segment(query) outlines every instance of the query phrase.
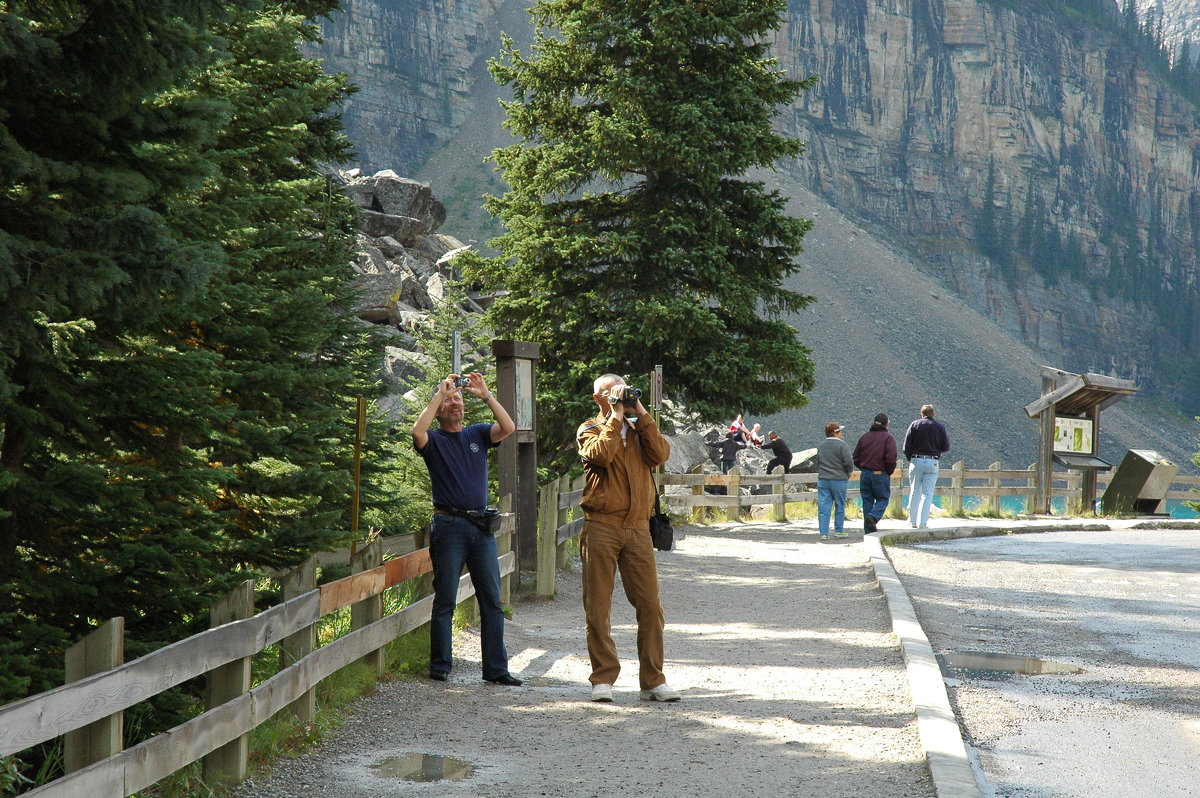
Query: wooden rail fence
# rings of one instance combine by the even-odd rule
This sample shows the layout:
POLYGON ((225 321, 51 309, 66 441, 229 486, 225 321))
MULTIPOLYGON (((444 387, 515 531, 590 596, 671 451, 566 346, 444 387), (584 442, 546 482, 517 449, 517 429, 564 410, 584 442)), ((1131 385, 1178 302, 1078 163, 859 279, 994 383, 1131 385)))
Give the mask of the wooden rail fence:
MULTIPOLYGON (((383 649, 390 641, 429 622, 433 596, 427 596, 392 614, 382 615, 382 591, 431 572, 428 548, 415 548, 410 535, 388 540, 395 558, 382 563, 384 544, 380 539, 352 554, 353 575, 316 587, 316 556, 287 574, 280 574, 284 603, 254 614, 252 579, 212 607, 213 628, 123 664, 123 620, 113 618, 67 652, 68 684, 0 707, 0 758, 64 735, 66 775, 24 794, 41 798, 91 798, 95 796, 128 796, 203 758, 208 783, 233 783, 246 776, 246 734, 285 708, 301 723, 313 719, 315 685, 341 668, 361 659, 381 671, 383 649), (202 715, 126 750, 120 734, 122 711, 197 676, 207 676, 207 709, 202 715), (322 616, 351 606, 351 632, 317 648, 315 629, 322 616), (280 644, 282 670, 251 689, 250 658, 273 644, 280 644)), ((727 519, 736 520, 742 508, 769 505, 772 520, 786 520, 785 503, 815 500, 816 474, 744 475, 735 470, 728 474, 664 474, 658 478, 660 489, 675 486, 691 487, 691 493, 670 493, 672 507, 725 509, 727 519), (724 487, 724 495, 705 492, 711 487, 724 487)), ((566 544, 582 531, 582 478, 562 477, 539 490, 535 595, 553 598, 556 569, 565 565, 566 544)), ((1034 498, 1034 467, 1007 470, 998 462, 985 469, 968 469, 960 462, 941 470, 937 491, 951 512, 963 511, 965 498, 978 498, 981 505, 999 511, 1001 496, 1024 496, 1030 508, 1034 498)), ((497 541, 504 602, 508 603, 516 558, 511 551, 514 516, 506 511, 497 541)), ((1081 494, 1079 473, 1056 471, 1052 495, 1078 500, 1081 494)), ((1200 476, 1177 476, 1167 499, 1199 499, 1200 476)), ((901 468, 892 477, 892 504, 902 504, 906 494, 901 468)), ((468 575, 461 578, 458 596, 460 604, 475 594, 468 575)), ((849 489, 847 498, 858 498, 858 488, 849 489)))
MULTIPOLYGON (((672 493, 667 500, 672 509, 690 511, 700 507, 724 509, 726 520, 738 520, 742 508, 768 505, 771 520, 786 521, 786 504, 790 502, 816 501, 816 473, 757 475, 742 474, 736 467, 728 474, 662 474, 657 477, 660 491, 670 486, 691 487, 691 494, 672 493), (705 492, 710 487, 723 487, 723 494, 705 492), (751 492, 743 495, 741 488, 749 488, 751 492)), ((579 505, 582 495, 582 478, 563 477, 542 487, 539 495, 538 560, 535 594, 542 597, 554 597, 554 571, 563 564, 566 542, 580 534, 583 522, 579 505)), ((1005 469, 999 461, 984 469, 968 469, 962 461, 940 470, 937 491, 950 513, 958 514, 966 509, 966 498, 979 499, 971 508, 999 514, 1001 497, 1020 496, 1025 498, 1025 511, 1032 512, 1035 495, 1035 465, 1022 469, 1005 469)), ((1053 472, 1052 496, 1078 502, 1082 497, 1081 476, 1078 472, 1053 472)), ((1200 500, 1200 476, 1177 476, 1167 499, 1200 500)), ((903 507, 907 497, 906 471, 901 464, 893 475, 890 508, 903 507)), ((856 486, 847 490, 848 500, 860 497, 856 486)), ((858 481, 860 472, 854 471, 849 479, 852 486, 858 481)), ((1108 478, 1101 477, 1098 482, 1099 491, 1107 486, 1108 478)))
MULTIPOLYGON (((0 758, 65 735, 67 775, 25 793, 29 796, 64 798, 124 797, 147 787, 202 758, 208 784, 235 783, 246 776, 246 734, 286 707, 302 722, 312 718, 312 692, 319 682, 341 668, 362 659, 377 668, 382 666, 381 652, 390 641, 430 621, 433 596, 427 596, 390 615, 381 615, 382 591, 432 571, 427 547, 381 563, 382 543, 377 541, 355 554, 356 574, 316 587, 314 559, 282 577, 285 601, 260 613, 253 613, 253 580, 248 580, 212 609, 213 628, 126 663, 121 663, 123 621, 114 619, 87 637, 68 657, 72 670, 88 670, 61 687, 0 707, 0 758), (199 675, 207 677, 207 709, 203 714, 133 747, 124 748, 120 732, 122 711, 199 675), (352 632, 316 648, 315 628, 322 617, 347 606, 352 608, 352 632), (251 689, 250 659, 278 642, 285 668, 251 689)), ((506 581, 515 568, 515 556, 509 551, 515 524, 512 514, 505 514, 498 537, 500 570, 506 581)), ((457 597, 460 604, 475 594, 469 576, 462 576, 457 597)))
MULTIPOLYGON (((816 501, 816 473, 759 475, 740 474, 735 469, 726 475, 695 473, 661 475, 661 486, 691 486, 692 494, 673 494, 669 500, 674 508, 685 506, 688 510, 699 507, 724 508, 733 521, 739 508, 769 505, 781 514, 784 503, 799 501, 816 501), (725 495, 708 493, 704 488, 724 485, 725 495), (750 488, 752 493, 742 494, 740 488, 750 488), (763 487, 770 487, 770 492, 756 492, 763 487)), ((1023 469, 1005 469, 999 461, 984 469, 968 469, 962 461, 940 469, 937 492, 950 513, 961 513, 966 506, 964 499, 975 498, 981 500, 971 508, 984 508, 999 512, 1001 497, 1018 496, 1026 498, 1026 510, 1031 512, 1035 493, 1033 465, 1023 469)), ((1070 501, 1081 499, 1081 475, 1077 472, 1055 472, 1051 495, 1070 501)), ((1177 475, 1165 498, 1179 500, 1200 500, 1200 476, 1177 475)), ((907 479, 901 466, 892 476, 892 505, 902 504, 907 498, 907 479)), ((859 478, 859 471, 851 474, 847 497, 858 499, 859 492, 855 484, 859 478)), ((1098 481, 1098 491, 1102 492, 1109 480, 1102 475, 1098 481)))

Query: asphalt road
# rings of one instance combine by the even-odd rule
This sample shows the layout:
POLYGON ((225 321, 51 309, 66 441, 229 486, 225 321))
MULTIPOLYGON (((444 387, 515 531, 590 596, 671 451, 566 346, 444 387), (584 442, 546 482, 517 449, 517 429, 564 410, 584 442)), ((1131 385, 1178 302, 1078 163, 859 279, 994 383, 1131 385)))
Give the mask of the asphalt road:
POLYGON ((977 652, 1026 656, 1083 668, 1075 675, 1030 675, 952 670, 946 680, 965 738, 984 777, 983 795, 1012 798, 1171 798, 1200 795, 1200 577, 1200 530, 1072 531, 948 540, 887 549, 936 653, 977 652))

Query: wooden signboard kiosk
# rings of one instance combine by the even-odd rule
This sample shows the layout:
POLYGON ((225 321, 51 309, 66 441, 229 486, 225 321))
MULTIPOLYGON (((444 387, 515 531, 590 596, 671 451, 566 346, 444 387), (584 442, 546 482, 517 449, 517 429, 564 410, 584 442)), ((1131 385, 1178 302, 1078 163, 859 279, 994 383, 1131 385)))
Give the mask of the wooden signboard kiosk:
POLYGON ((1039 445, 1036 469, 1035 512, 1050 515, 1052 471, 1054 462, 1082 473, 1082 503, 1085 510, 1095 509, 1097 472, 1111 470, 1111 465, 1097 456, 1100 427, 1100 412, 1139 390, 1132 381, 1090 373, 1081 375, 1043 366, 1041 370, 1042 397, 1023 408, 1029 417, 1039 419, 1039 445))

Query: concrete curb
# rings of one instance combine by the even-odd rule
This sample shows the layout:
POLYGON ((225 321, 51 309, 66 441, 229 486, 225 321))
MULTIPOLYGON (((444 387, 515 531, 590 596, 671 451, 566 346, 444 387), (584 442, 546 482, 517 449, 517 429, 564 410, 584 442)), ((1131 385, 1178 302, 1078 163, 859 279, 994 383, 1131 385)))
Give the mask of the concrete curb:
POLYGON ((917 718, 919 735, 938 798, 981 798, 981 792, 970 763, 957 719, 952 709, 938 663, 928 639, 917 618, 914 607, 895 570, 883 549, 883 543, 877 533, 864 536, 864 546, 878 582, 886 598, 894 632, 900 641, 917 718))
POLYGON ((1065 531, 1100 531, 1149 528, 1200 529, 1200 520, 1142 519, 1109 521, 1070 521, 1048 522, 1024 520, 992 525, 878 531, 864 536, 863 544, 877 581, 886 598, 894 632, 900 641, 916 712, 921 743, 926 755, 937 798, 982 798, 981 788, 969 760, 958 720, 951 706, 941 671, 927 636, 920 624, 911 601, 884 549, 885 545, 982 536, 1065 531))

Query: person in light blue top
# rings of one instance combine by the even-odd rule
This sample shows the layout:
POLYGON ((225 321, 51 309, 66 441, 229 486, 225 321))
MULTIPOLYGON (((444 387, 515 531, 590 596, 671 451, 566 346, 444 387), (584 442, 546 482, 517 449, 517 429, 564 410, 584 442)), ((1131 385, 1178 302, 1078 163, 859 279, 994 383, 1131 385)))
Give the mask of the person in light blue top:
POLYGON ((905 435, 903 446, 903 454, 909 462, 910 491, 908 505, 908 521, 910 526, 916 528, 927 528, 939 473, 939 460, 950 448, 950 439, 945 426, 935 418, 935 408, 927 403, 921 407, 921 417, 911 423, 905 435))
POLYGON ((844 427, 836 422, 830 422, 825 425, 826 438, 817 448, 818 479, 817 484, 818 523, 821 541, 828 540, 831 511, 834 523, 834 537, 843 538, 848 536, 844 530, 846 497, 848 481, 854 467, 852 452, 843 438, 844 427))

